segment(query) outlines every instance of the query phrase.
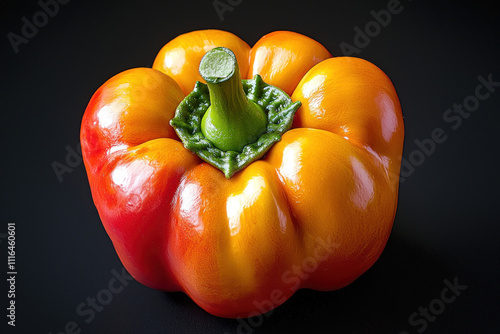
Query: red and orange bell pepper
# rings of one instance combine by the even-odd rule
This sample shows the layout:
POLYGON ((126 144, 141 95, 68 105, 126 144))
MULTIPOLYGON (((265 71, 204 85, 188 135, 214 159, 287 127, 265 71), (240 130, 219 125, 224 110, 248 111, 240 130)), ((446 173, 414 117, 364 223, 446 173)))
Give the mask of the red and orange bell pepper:
POLYGON ((166 291, 183 291, 205 310, 220 317, 246 317, 264 312, 259 306, 264 300, 275 308, 299 289, 334 290, 348 285, 372 266, 379 257, 390 235, 397 205, 399 175, 404 133, 400 103, 390 79, 376 66, 360 58, 334 57, 319 43, 298 33, 279 31, 264 36, 252 47, 231 33, 215 30, 202 30, 181 35, 165 45, 156 57, 152 68, 134 68, 112 77, 97 90, 85 111, 81 129, 82 152, 94 201, 102 221, 124 266, 135 279, 147 286, 166 291), (279 134, 272 134, 270 113, 279 118, 286 109, 289 123, 277 126, 279 134), (254 154, 252 147, 264 135, 275 139, 269 146, 254 154), (236 164, 248 155, 252 156, 232 169, 224 169, 231 159, 236 164), (252 80, 263 81, 257 94, 252 80), (199 67, 205 54, 209 65, 199 67), (278 97, 283 104, 269 107, 278 97))

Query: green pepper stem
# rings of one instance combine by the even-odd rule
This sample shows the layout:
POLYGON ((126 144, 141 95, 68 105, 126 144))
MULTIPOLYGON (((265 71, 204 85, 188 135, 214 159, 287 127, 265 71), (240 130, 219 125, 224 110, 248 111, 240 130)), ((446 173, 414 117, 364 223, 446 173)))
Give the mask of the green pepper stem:
POLYGON ((199 72, 207 83, 209 91, 211 105, 204 115, 201 124, 202 134, 216 147, 221 150, 241 152, 246 145, 256 142, 267 129, 267 116, 261 107, 248 99, 244 92, 238 65, 235 55, 230 49, 219 47, 206 52, 200 63, 199 72))

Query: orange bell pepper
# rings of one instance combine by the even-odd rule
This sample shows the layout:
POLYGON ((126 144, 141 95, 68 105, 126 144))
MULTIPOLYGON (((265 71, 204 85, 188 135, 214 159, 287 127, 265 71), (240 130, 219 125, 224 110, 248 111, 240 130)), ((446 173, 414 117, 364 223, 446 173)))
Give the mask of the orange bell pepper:
POLYGON ((124 266, 134 278, 146 286, 167 291, 183 291, 209 313, 223 317, 248 317, 269 311, 283 303, 299 289, 334 290, 350 284, 374 264, 381 254, 391 232, 397 205, 400 166, 404 134, 402 113, 399 100, 390 79, 376 66, 362 59, 349 57, 334 57, 319 43, 298 33, 279 31, 264 36, 252 47, 231 33, 215 30, 202 30, 180 35, 162 48, 154 62, 153 68, 136 68, 118 74, 102 85, 93 96, 84 114, 81 129, 82 152, 94 201, 104 226, 124 266), (174 121, 185 96, 191 92, 197 81, 207 82, 198 70, 204 54, 218 46, 232 50, 242 79, 251 79, 258 74, 265 83, 279 88, 291 96, 291 101, 302 105, 296 112, 291 129, 284 132, 278 142, 232 175, 225 174, 214 165, 185 148, 178 135, 181 131, 174 121))

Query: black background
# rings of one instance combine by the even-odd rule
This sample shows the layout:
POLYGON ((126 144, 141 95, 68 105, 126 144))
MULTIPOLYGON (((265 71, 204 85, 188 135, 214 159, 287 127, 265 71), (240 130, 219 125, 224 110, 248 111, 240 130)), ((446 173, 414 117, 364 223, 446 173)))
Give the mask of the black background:
POLYGON ((83 164, 74 161, 72 172, 63 174, 61 183, 52 167, 54 161, 66 164, 67 149, 77 150, 81 118, 91 95, 105 80, 126 69, 151 65, 159 48, 179 34, 198 29, 214 28, 231 31, 252 45, 263 35, 275 30, 297 31, 318 40, 335 55, 343 55, 339 45, 343 42, 354 45, 355 27, 364 28, 373 18, 370 12, 387 8, 388 1, 337 1, 327 5, 318 1, 242 1, 220 19, 211 1, 72 1, 59 7, 59 12, 15 53, 7 37, 9 31, 20 35, 24 17, 31 21, 34 14, 42 9, 35 1, 19 1, 1 4, 1 190, 1 253, 2 273, 0 319, 7 332, 30 333, 60 333, 73 320, 82 333, 226 333, 299 333, 308 330, 325 333, 418 333, 490 333, 499 331, 499 233, 497 139, 500 86, 454 130, 443 118, 445 111, 475 93, 479 76, 500 81, 499 12, 486 3, 466 1, 441 2, 414 0, 401 0, 402 11, 355 55, 373 62, 388 74, 397 89, 403 108, 406 129, 404 159, 417 163, 416 140, 430 139, 433 129, 442 128, 447 138, 409 172, 400 187, 399 205, 392 235, 379 261, 364 275, 348 287, 334 292, 299 291, 290 300, 270 314, 243 323, 209 315, 182 293, 166 293, 153 290, 131 281, 91 320, 76 313, 77 306, 107 288, 114 271, 121 272, 122 266, 101 224, 92 200, 83 164), (7 326, 7 222, 16 223, 16 328, 7 326), (409 322, 410 315, 440 298, 446 279, 468 287, 424 328, 421 321, 417 326, 409 322))

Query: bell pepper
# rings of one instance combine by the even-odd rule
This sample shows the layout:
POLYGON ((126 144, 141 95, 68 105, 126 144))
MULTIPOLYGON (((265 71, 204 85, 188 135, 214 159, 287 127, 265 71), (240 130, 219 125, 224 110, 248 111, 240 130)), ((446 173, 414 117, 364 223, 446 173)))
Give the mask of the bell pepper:
POLYGON ((102 222, 125 268, 138 281, 151 288, 167 291, 184 291, 198 305, 213 315, 230 318, 254 316, 269 311, 283 303, 302 287, 325 291, 340 289, 351 283, 372 266, 382 253, 391 231, 397 206, 399 177, 404 131, 400 102, 390 79, 372 63, 355 57, 334 57, 317 41, 295 32, 277 31, 264 36, 252 47, 234 34, 217 30, 200 30, 181 35, 164 45, 151 68, 135 68, 117 74, 102 85, 91 98, 82 120, 81 137, 82 153, 94 202, 102 222))

